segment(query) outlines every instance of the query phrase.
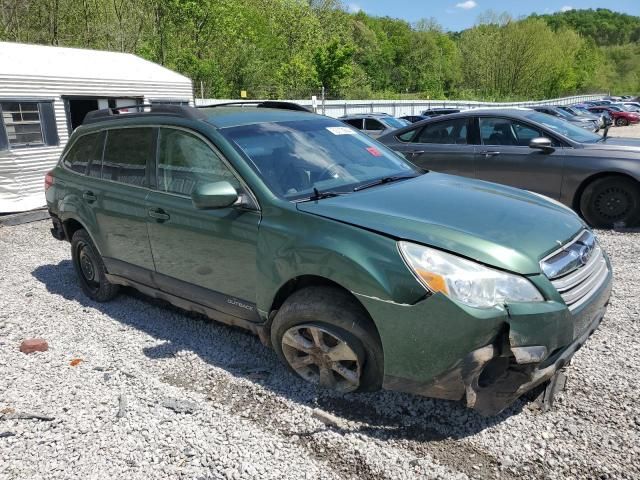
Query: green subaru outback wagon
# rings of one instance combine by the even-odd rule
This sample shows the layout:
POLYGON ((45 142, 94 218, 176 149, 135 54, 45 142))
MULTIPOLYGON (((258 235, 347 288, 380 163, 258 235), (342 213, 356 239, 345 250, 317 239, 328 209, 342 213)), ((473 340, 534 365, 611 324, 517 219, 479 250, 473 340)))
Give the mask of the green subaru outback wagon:
POLYGON ((115 110, 92 111, 71 137, 58 165, 46 176, 46 196, 56 238, 70 241, 73 261, 83 292, 97 302, 114 299, 121 284, 225 323, 250 329, 275 350, 280 359, 303 379, 342 392, 388 389, 465 402, 483 414, 496 414, 526 391, 554 377, 599 325, 610 297, 611 277, 610 263, 589 228, 569 209, 546 198, 510 187, 417 169, 384 146, 339 121, 295 109, 294 105, 265 102, 256 106, 232 105, 204 108, 156 106, 145 112, 117 115, 115 110))

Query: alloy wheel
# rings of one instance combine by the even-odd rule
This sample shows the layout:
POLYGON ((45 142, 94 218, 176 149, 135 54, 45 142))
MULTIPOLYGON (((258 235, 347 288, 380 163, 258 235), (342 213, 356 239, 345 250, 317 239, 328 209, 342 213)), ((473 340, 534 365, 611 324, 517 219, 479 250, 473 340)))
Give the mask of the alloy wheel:
POLYGON ((282 351, 288 363, 294 371, 309 382, 343 392, 349 392, 357 390, 360 384, 361 371, 361 360, 352 347, 340 335, 318 326, 312 325, 297 325, 287 330, 282 338, 282 351))

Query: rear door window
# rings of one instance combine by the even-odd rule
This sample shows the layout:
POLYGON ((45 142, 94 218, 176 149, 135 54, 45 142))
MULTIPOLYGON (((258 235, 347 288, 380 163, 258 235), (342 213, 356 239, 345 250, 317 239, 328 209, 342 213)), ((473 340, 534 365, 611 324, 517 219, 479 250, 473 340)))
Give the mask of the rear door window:
POLYGON ((92 176, 99 177, 101 164, 104 136, 104 132, 99 132, 81 136, 74 143, 64 158, 63 163, 66 167, 75 172, 85 174, 89 173, 92 176))
POLYGON ((149 127, 137 127, 108 130, 107 135, 102 168, 102 178, 126 184, 137 186, 146 186, 146 170, 147 162, 152 158, 155 133, 154 129, 149 127))
POLYGON ((467 132, 468 120, 464 118, 444 121, 426 125, 413 141, 413 143, 458 144, 464 145, 467 144, 467 132))

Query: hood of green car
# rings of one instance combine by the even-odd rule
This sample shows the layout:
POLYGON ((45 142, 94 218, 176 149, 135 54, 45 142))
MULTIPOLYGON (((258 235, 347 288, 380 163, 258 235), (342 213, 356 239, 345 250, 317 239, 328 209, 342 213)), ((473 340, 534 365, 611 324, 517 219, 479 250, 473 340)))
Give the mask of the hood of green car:
POLYGON ((540 273, 539 260, 571 239, 585 226, 579 217, 569 209, 535 194, 505 186, 448 175, 431 172, 414 179, 401 181, 337 197, 299 203, 297 208, 301 211, 357 226, 396 238, 435 247, 470 258, 482 263, 522 274, 540 273))

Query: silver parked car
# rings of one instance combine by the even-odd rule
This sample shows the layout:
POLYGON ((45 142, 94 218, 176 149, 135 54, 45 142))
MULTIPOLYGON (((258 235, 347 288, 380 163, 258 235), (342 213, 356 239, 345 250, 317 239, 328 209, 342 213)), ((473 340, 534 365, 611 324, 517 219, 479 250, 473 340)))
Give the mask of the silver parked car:
POLYGON ((379 141, 400 152, 413 163, 422 168, 476 178, 526 189, 557 200, 581 214, 591 226, 609 228, 617 224, 631 226, 640 223, 640 139, 611 138, 588 131, 562 119, 528 109, 478 109, 435 118, 416 123, 381 137, 379 141))
POLYGON ((396 118, 390 115, 382 113, 372 113, 368 114, 358 114, 343 116, 338 119, 362 131, 374 139, 400 128, 407 126, 410 122, 396 118))

